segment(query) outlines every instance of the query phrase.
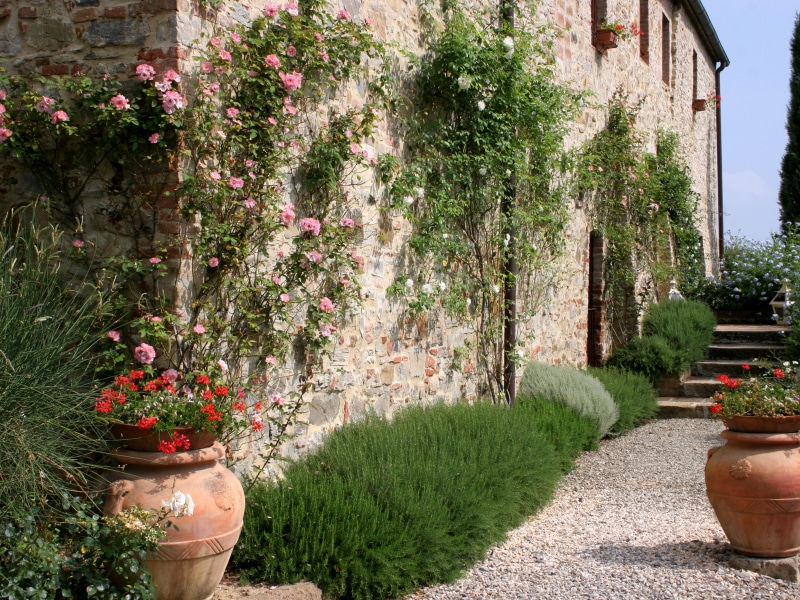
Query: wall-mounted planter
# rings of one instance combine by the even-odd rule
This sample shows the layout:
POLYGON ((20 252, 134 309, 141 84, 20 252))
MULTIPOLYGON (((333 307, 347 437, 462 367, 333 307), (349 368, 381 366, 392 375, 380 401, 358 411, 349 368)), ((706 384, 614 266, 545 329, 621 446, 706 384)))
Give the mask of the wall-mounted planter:
POLYGON ((609 49, 617 48, 617 41, 618 37, 616 32, 610 29, 598 29, 596 32, 596 45, 599 50, 602 51, 609 49))
POLYGON ((707 99, 694 99, 692 103, 692 107, 693 111, 698 112, 705 111, 706 107, 707 99))

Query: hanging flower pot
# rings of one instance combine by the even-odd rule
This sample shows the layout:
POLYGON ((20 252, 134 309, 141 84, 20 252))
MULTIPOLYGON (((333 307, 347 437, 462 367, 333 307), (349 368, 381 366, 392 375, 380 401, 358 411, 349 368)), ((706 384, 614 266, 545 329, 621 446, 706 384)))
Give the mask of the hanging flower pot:
POLYGON ((113 515, 137 505, 156 513, 166 509, 172 525, 166 529, 166 536, 153 554, 148 554, 143 563, 152 576, 158 600, 209 600, 221 579, 242 527, 245 501, 241 485, 236 477, 218 461, 224 457, 224 448, 216 442, 210 447, 172 453, 120 450, 111 455, 112 460, 124 468, 119 472, 107 473, 106 478, 112 482, 108 485, 104 508, 105 515, 113 515))
POLYGON ((618 35, 613 29, 598 29, 596 32, 596 45, 599 50, 603 51, 610 49, 617 48, 618 35))
POLYGON ((693 111, 698 112, 705 111, 706 107, 707 99, 694 99, 692 103, 692 107, 693 111))

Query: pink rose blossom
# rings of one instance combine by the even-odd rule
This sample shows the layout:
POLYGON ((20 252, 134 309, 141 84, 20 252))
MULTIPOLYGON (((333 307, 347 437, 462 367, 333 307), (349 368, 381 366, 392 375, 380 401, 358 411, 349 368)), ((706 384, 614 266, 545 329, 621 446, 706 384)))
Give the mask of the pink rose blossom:
POLYGON ((142 343, 134 349, 134 358, 139 362, 143 364, 152 364, 156 356, 155 349, 151 346, 145 343, 142 343))
POLYGON ((374 157, 370 159, 370 163, 372 166, 376 166, 378 163, 378 162, 377 158, 374 157))
POLYGON ((0 90, 0 100, 6 100, 7 94, 5 90, 1 89, 0 90))
POLYGON ((39 112, 51 114, 53 112, 53 108, 55 104, 55 99, 45 96, 43 96, 36 105, 36 108, 39 112))
POLYGON ((280 300, 285 303, 290 301, 290 295, 287 293, 281 293, 279 296, 280 300))
POLYGON ((148 141, 152 144, 157 144, 160 138, 160 134, 158 133, 153 133, 148 137, 148 141))
POLYGON ((240 112, 240 110, 234 107, 231 107, 227 109, 226 113, 228 117, 232 119, 236 117, 240 112))
POLYGON ((373 23, 372 19, 368 17, 364 17, 364 22, 366 25, 371 27, 373 23))
POLYGON ((278 69, 280 66, 280 59, 274 54, 269 54, 265 59, 265 63, 269 66, 278 69))
POLYGON ((241 37, 237 32, 233 32, 230 36, 231 40, 235 43, 237 43, 237 44, 241 42, 241 37))
POLYGON ((130 109, 130 104, 128 100, 121 94, 117 94, 110 99, 110 103, 118 110, 125 110, 130 109))
POLYGON ((148 315, 147 320, 154 323, 159 323, 163 321, 163 320, 161 317, 157 316, 149 316, 148 315))
POLYGON ((594 166, 590 165, 588 167, 589 172, 590 171, 594 171, 594 166))
POLYGON ((162 373, 162 375, 165 379, 171 383, 175 383, 179 377, 179 373, 176 369, 170 368, 162 373))
POLYGON ((61 122, 65 122, 69 120, 68 114, 64 110, 60 110, 53 113, 51 121, 52 124, 56 124, 61 122))
POLYGON ((275 404, 279 406, 283 406, 285 402, 285 399, 281 396, 277 394, 271 394, 269 397, 271 403, 275 404))
POLYGON ((149 260, 150 263, 156 265, 154 264, 158 264, 162 262, 160 258, 158 257, 151 257, 149 260))
POLYGON ((297 53, 297 51, 295 47, 291 45, 290 45, 286 48, 286 52, 287 56, 291 57, 295 57, 297 53))
POLYGON ((278 14, 279 8, 278 6, 270 4, 264 7, 264 13, 266 17, 268 17, 272 18, 276 16, 278 14))
POLYGON ((112 330, 107 332, 107 337, 114 342, 120 342, 121 336, 120 332, 112 330))
POLYGON ((321 226, 319 220, 312 218, 302 218, 299 223, 300 230, 303 232, 308 232, 315 236, 319 235, 321 226))
POLYGON ((302 82, 302 74, 298 72, 288 73, 279 72, 279 75, 288 93, 291 93, 295 91, 301 86, 302 82))
POLYGON ((228 186, 232 188, 233 189, 241 189, 244 185, 244 180, 241 178, 235 177, 231 177, 228 182, 228 186))
POLYGON ((210 44, 215 47, 218 48, 220 47, 222 43, 222 39, 220 37, 216 36, 212 37, 209 41, 210 44))
POLYGON ((326 53, 328 52, 320 51, 319 50, 318 54, 325 63, 329 62, 329 55, 326 53))
POLYGON ((12 131, 6 128, 0 128, 0 142, 3 142, 10 138, 12 134, 12 131))
POLYGON ((136 73, 139 80, 144 81, 150 81, 154 79, 156 71, 151 65, 144 63, 136 66, 136 73))
POLYGON ((231 61, 231 53, 223 49, 222 48, 219 52, 219 58, 222 60, 227 61, 231 61))
POLYGON ((320 42, 324 39, 322 34, 319 32, 314 32, 315 41, 320 42))
POLYGON ((340 278, 338 281, 339 284, 346 288, 349 287, 350 283, 351 283, 350 280, 349 280, 345 278, 340 278))
POLYGON ((177 92, 172 90, 169 90, 164 93, 162 100, 163 108, 166 114, 172 114, 177 110, 184 108, 185 104, 184 98, 177 92))
POLYGON ((275 118, 271 117, 270 116, 267 120, 270 125, 277 125, 277 121, 275 118))
POLYGON ((275 365, 277 364, 277 362, 276 358, 272 356, 269 356, 265 358, 265 363, 275 365))
POLYGON ((337 11, 336 19, 343 21, 349 21, 351 17, 347 10, 343 9, 341 9, 337 11))
POLYGON ((220 87, 220 86, 219 82, 215 82, 212 82, 209 87, 214 92, 215 92, 219 91, 220 87))
POLYGON ((290 105, 286 105, 284 108, 287 113, 291 115, 295 115, 297 111, 296 107, 290 105))
POLYGON ((299 12, 298 6, 297 3, 293 2, 288 2, 285 7, 286 12, 292 16, 298 16, 299 12))
POLYGON ((199 323, 197 323, 197 324, 193 326, 192 331, 197 334, 200 335, 205 334, 206 330, 203 324, 199 323))
POLYGON ((213 257, 209 260, 208 264, 210 268, 215 268, 219 266, 219 258, 217 257, 213 257))
POLYGON ((78 239, 77 239, 72 242, 72 246, 76 248, 81 248, 85 247, 85 241, 78 239))
POLYGON ((246 159, 245 162, 245 166, 249 168, 253 166, 255 163, 256 162, 251 159, 246 159))
POLYGON ((164 73, 163 77, 163 81, 176 82, 181 82, 181 76, 174 70, 170 69, 164 73))
POLYGON ((208 73, 212 72, 213 68, 213 64, 209 61, 203 61, 201 64, 201 69, 203 73, 208 73))
POLYGON ((244 204, 246 209, 250 210, 254 209, 256 205, 256 201, 252 197, 245 199, 244 204))
POLYGON ((210 174, 210 177, 214 180, 218 181, 222 178, 221 177, 220 173, 216 171, 212 171, 210 174))
POLYGON ((327 313, 331 313, 335 311, 335 306, 331 300, 326 297, 320 298, 319 306, 320 310, 327 313))
POLYGON ((358 155, 360 151, 360 147, 357 143, 353 142, 354 143, 351 143, 349 147, 351 152, 355 155, 358 155))
POLYGON ((309 252, 306 253, 306 257, 311 261, 315 263, 320 263, 323 257, 321 253, 320 253, 315 249, 314 249, 309 252))
POLYGON ((290 203, 286 203, 279 214, 279 218, 285 226, 289 226, 294 220, 296 216, 294 210, 294 205, 290 203))
POLYGON ((351 218, 343 217, 340 221, 340 226, 344 227, 353 228, 354 226, 354 222, 351 218))

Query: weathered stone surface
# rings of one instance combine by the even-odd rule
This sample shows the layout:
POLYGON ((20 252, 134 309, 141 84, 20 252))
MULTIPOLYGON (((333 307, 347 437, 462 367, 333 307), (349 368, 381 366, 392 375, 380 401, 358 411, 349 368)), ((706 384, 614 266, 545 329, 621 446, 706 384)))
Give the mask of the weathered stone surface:
POLYGON ((93 47, 116 46, 140 46, 144 44, 150 32, 149 24, 145 21, 96 21, 89 25, 83 38, 93 47))
POLYGON ((30 23, 26 32, 26 43, 36 50, 41 51, 52 51, 57 50, 66 46, 73 42, 76 38, 74 29, 71 23, 61 19, 46 17, 41 17, 30 23))
POLYGON ((339 414, 341 399, 339 394, 325 394, 316 396, 309 407, 309 424, 313 426, 319 426, 334 423, 339 414))
POLYGON ((786 580, 795 583, 800 583, 800 557, 796 556, 785 558, 760 558, 741 555, 737 553, 732 553, 729 559, 729 563, 731 567, 755 572, 772 578, 786 580))

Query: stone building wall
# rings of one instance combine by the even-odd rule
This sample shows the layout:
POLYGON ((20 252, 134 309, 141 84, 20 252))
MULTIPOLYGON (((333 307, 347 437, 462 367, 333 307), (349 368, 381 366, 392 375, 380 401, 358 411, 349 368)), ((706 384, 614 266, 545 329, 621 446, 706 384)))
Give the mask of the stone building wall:
MULTIPOLYGON (((295 441, 285 452, 292 456, 302 447, 317 444, 325 433, 370 409, 386 415, 406 405, 477 396, 480 381, 475 358, 459 354, 473 333, 471 322, 456 322, 436 311, 423 318, 407 319, 402 305, 388 297, 385 290, 394 280, 411 226, 398 214, 382 215, 368 197, 377 195, 376 183, 367 183, 356 192, 361 199, 365 239, 359 252, 366 257, 362 283, 366 298, 363 307, 341 330, 336 350, 317 382, 317 393, 302 416, 295 441)), ((618 87, 627 90, 632 101, 643 100, 638 126, 647 133, 648 150, 655 151, 655 132, 662 127, 678 132, 701 201, 697 219, 705 243, 706 267, 710 273, 716 261, 716 137, 714 109, 693 112, 693 52, 697 53, 697 88, 699 98, 714 93, 714 64, 681 0, 649 0, 649 54, 646 61, 640 55, 640 40, 620 41, 618 48, 600 52, 591 43, 591 0, 541 0, 538 17, 564 29, 555 47, 561 82, 595 93, 596 108, 586 108, 568 136, 569 146, 577 146, 605 128, 605 104, 618 87), (662 19, 669 19, 671 32, 666 46, 670 55, 669 84, 662 81, 662 19)), ((197 0, 0 0, 0 61, 7 68, 25 76, 94 72, 132 78, 136 65, 147 61, 161 72, 170 67, 185 73, 193 70, 192 49, 201 34, 210 30, 209 14, 197 0)), ((560 261, 558 282, 541 292, 547 301, 522 331, 525 358, 582 366, 586 364, 589 298, 589 224, 577 198, 566 235, 568 247, 560 261)), ((340 0, 356 21, 371 18, 377 37, 420 52, 418 4, 404 0, 340 0)), ((245 23, 266 4, 267 0, 229 1, 217 12, 221 24, 245 23)), ((607 0, 608 17, 621 22, 639 22, 640 0, 607 0)), ((377 153, 396 152, 400 143, 384 125, 379 127, 371 149, 377 153)), ((358 105, 362 100, 357 86, 352 86, 343 101, 358 105)), ((175 206, 162 206, 167 217, 175 206)), ((93 202, 102 206, 102 193, 93 202)), ((162 234, 169 234, 168 218, 162 234)))

